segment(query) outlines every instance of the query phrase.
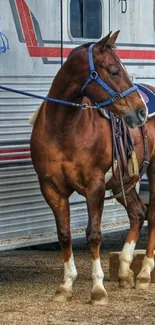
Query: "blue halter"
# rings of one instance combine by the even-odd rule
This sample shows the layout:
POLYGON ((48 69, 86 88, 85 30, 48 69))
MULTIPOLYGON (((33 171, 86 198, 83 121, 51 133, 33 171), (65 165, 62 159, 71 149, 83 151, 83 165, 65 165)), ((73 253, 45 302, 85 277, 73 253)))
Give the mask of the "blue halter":
POLYGON ((120 93, 118 93, 112 90, 98 75, 98 74, 95 69, 93 59, 93 48, 95 44, 91 44, 89 47, 88 51, 88 55, 90 70, 90 75, 86 82, 85 83, 82 89, 82 93, 83 93, 88 84, 92 81, 96 81, 100 86, 106 90, 111 97, 108 99, 102 102, 95 103, 95 104, 98 108, 100 107, 104 107, 110 104, 112 104, 121 99, 127 96, 131 93, 135 91, 137 91, 138 87, 135 85, 120 93))

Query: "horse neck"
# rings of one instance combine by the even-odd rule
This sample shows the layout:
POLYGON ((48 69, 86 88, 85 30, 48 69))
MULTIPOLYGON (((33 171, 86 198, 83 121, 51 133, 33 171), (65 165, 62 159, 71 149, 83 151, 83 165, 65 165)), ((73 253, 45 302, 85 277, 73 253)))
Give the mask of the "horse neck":
MULTIPOLYGON (((56 76, 50 89, 49 93, 49 97, 51 97, 59 99, 66 101, 75 102, 77 103, 80 102, 81 92, 80 89, 81 88, 78 81, 78 77, 73 80, 72 75, 70 70, 69 72, 69 66, 66 62, 59 71, 56 76)), ((66 106, 67 110, 69 107, 70 106, 66 106)))
MULTIPOLYGON (((82 99, 80 82, 75 78, 73 82, 71 72, 68 72, 68 70, 65 65, 60 69, 54 80, 50 90, 48 96, 51 97, 58 99, 75 103, 81 103, 82 99)), ((81 109, 76 107, 68 106, 62 104, 58 104, 47 102, 46 105, 46 114, 48 115, 48 119, 49 121, 54 119, 55 123, 59 124, 60 127, 60 121, 63 125, 63 122, 65 118, 65 123, 71 123, 69 122, 75 123, 75 119, 76 120, 76 124, 84 115, 81 109)))

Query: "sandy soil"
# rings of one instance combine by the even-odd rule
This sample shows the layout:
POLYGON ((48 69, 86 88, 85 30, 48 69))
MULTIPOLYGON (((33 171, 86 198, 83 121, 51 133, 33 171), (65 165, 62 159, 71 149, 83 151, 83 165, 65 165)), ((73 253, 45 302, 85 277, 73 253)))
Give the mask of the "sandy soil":
MULTIPOLYGON (((36 250, 32 249, 11 251, 0 253, 0 325, 73 325, 93 325, 97 324, 116 325, 150 325, 155 324, 155 286, 153 283, 147 292, 137 291, 134 289, 122 291, 118 287, 118 283, 108 281, 109 257, 109 251, 115 251, 121 249, 125 236, 125 232, 117 234, 106 235, 102 247, 102 251, 101 256, 103 269, 105 273, 105 285, 109 298, 109 305, 105 307, 94 307, 89 304, 90 292, 92 283, 91 278, 91 263, 89 254, 87 250, 85 241, 74 242, 74 252, 77 269, 79 274, 74 287, 74 292, 72 301, 65 304, 55 303, 52 299, 57 288, 63 278, 63 266, 61 262, 61 254, 60 250, 36 250)), ((144 248, 146 243, 146 233, 144 230, 138 248, 144 248)))

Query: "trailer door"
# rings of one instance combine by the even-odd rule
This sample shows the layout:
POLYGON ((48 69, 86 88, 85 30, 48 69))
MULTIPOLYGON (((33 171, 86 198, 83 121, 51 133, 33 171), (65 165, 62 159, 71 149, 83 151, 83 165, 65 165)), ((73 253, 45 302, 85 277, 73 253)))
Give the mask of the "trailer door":
POLYGON ((120 43, 134 45, 132 46, 139 44, 143 45, 155 43, 154 29, 153 22, 153 4, 154 0, 117 0, 119 1, 114 0, 110 0, 110 30, 115 31, 120 29, 120 34, 118 42, 120 43))

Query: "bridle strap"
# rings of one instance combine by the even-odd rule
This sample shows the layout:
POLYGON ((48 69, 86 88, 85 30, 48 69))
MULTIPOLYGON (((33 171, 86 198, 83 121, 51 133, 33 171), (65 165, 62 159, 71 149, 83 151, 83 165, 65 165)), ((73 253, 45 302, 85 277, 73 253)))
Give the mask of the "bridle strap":
POLYGON ((125 97, 129 95, 131 93, 138 90, 138 87, 135 85, 131 87, 123 92, 119 93, 115 92, 114 96, 105 101, 97 103, 95 101, 95 105, 98 107, 104 107, 110 104, 112 104, 119 100, 120 100, 125 97))
POLYGON ((91 44, 89 47, 88 52, 88 56, 90 71, 90 75, 86 82, 82 88, 82 92, 84 91, 86 87, 90 82, 94 80, 99 84, 112 96, 116 95, 115 94, 115 92, 101 79, 98 75, 98 74, 95 69, 93 59, 93 48, 95 44, 91 44))
POLYGON ((112 88, 105 83, 98 75, 97 71, 95 70, 93 58, 93 48, 95 44, 91 44, 89 47, 88 52, 88 56, 90 71, 90 75, 82 88, 83 95, 86 88, 90 82, 95 81, 111 96, 110 98, 104 101, 95 103, 95 105, 98 107, 96 108, 104 107, 117 101, 127 96, 131 93, 138 90, 138 89, 137 85, 134 85, 126 90, 120 93, 115 92, 112 88))

